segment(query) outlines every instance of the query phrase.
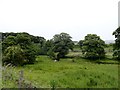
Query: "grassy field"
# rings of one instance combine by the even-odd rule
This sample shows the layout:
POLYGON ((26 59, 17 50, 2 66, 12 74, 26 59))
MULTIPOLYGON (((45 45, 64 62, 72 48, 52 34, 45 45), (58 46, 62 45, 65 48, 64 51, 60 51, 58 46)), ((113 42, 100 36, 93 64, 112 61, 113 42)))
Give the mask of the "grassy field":
POLYGON ((24 84, 29 87, 32 86, 34 86, 38 88, 47 88, 54 87, 54 86, 58 88, 117 88, 118 86, 118 66, 117 61, 115 61, 108 59, 107 61, 107 59, 100 61, 99 60, 91 62, 88 60, 83 59, 78 56, 82 55, 77 52, 71 52, 67 55, 71 57, 72 58, 66 58, 62 59, 58 62, 55 62, 48 57, 46 56, 38 56, 36 59, 37 62, 35 64, 27 65, 26 65, 22 67, 16 67, 8 66, 4 67, 3 74, 3 83, 2 87, 11 88, 17 88, 21 85, 18 84, 24 84), (19 74, 22 69, 23 73, 23 76, 21 76, 19 74), (19 83, 21 77, 25 80, 22 81, 22 83, 19 83), (98 62, 104 62, 104 63, 105 64, 98 64, 98 62), (105 63, 105 62, 113 62, 111 63, 105 63), (77 56, 73 58, 71 56, 77 56))

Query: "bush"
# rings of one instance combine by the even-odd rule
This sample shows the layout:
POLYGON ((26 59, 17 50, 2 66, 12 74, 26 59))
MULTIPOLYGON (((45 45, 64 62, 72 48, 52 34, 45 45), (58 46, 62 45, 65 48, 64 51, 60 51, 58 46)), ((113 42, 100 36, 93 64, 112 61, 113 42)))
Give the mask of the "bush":
POLYGON ((9 46, 5 51, 3 55, 3 62, 10 63, 14 65, 22 65, 24 62, 25 58, 24 57, 24 53, 23 48, 22 50, 20 46, 9 46))

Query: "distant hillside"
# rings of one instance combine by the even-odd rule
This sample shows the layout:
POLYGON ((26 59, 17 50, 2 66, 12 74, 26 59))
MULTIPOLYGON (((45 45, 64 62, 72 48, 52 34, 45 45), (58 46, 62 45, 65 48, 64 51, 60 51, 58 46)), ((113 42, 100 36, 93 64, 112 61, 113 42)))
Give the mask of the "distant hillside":
POLYGON ((113 40, 105 40, 106 45, 107 44, 114 43, 116 42, 113 40))

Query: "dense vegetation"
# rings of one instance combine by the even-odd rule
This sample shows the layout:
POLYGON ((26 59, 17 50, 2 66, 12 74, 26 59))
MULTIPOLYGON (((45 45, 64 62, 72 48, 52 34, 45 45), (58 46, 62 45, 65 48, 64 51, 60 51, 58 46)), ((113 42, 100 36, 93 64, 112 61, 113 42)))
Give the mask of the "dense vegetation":
POLYGON ((10 63, 17 66, 18 65, 22 65, 30 63, 34 63, 35 61, 36 55, 45 54, 43 53, 44 49, 43 51, 43 46, 45 42, 45 39, 42 37, 34 36, 30 35, 27 33, 3 33, 2 38, 3 36, 2 45, 3 59, 3 63, 5 62, 6 64, 10 63))
POLYGON ((95 34, 87 34, 89 35, 85 36, 85 40, 80 40, 79 43, 81 49, 83 53, 84 55, 85 53, 85 58, 92 59, 90 60, 105 58, 105 49, 104 51, 105 42, 104 41, 100 39, 100 37, 95 34))
POLYGON ((114 48, 114 52, 113 56, 117 59, 120 60, 120 27, 119 27, 113 32, 113 36, 114 34, 116 39, 115 41, 114 48))
MULTIPOLYGON (((36 56, 41 55, 47 55, 54 60, 60 60, 60 58, 64 58, 69 52, 71 50, 73 50, 74 44, 74 42, 70 39, 72 38, 69 34, 65 33, 55 34, 51 40, 47 40, 43 37, 30 35, 30 34, 24 32, 22 33, 2 33, 2 45, 3 59, 3 63, 9 64, 10 63, 16 66, 20 65, 31 64, 29 63, 34 63, 35 61, 36 56)), ((87 34, 89 35, 85 36, 85 40, 80 40, 78 44, 80 47, 85 58, 93 60, 94 59, 100 59, 105 58, 105 53, 104 46, 105 48, 105 43, 104 41, 100 39, 100 37, 95 34, 87 34)), ((114 55, 115 57, 115 54, 114 55)))
POLYGON ((22 33, 2 33, 2 45, 2 49, 3 59, 2 57, 3 65, 3 82, 2 87, 12 87, 10 88, 15 87, 15 88, 22 87, 26 88, 31 87, 60 87, 71 88, 75 87, 77 88, 100 87, 116 88, 118 85, 118 66, 120 58, 120 27, 115 31, 113 32, 113 36, 114 34, 116 39, 115 44, 111 44, 107 45, 100 37, 95 34, 88 34, 86 35, 84 40, 80 40, 76 45, 73 40, 72 42, 72 38, 69 34, 65 33, 62 33, 54 35, 52 39, 48 40, 47 40, 43 37, 38 36, 34 36, 24 32, 22 33), (20 72, 23 74, 25 75, 21 75, 20 72))
POLYGON ((70 35, 66 33, 62 33, 60 34, 55 34, 57 35, 53 36, 52 43, 53 41, 51 48, 48 53, 48 55, 54 59, 58 60, 59 62, 59 59, 65 57, 66 53, 67 55, 69 51, 69 49, 73 50, 73 46, 74 44, 72 40, 71 41, 71 36, 68 36, 70 35))

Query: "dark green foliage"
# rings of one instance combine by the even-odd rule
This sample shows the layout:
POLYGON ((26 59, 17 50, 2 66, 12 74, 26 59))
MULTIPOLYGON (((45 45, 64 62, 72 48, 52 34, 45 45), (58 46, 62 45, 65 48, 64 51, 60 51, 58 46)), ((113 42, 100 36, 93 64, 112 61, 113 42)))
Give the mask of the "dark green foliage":
POLYGON ((105 49, 104 51, 105 42, 104 41, 100 39, 100 37, 95 34, 88 34, 87 37, 86 35, 84 40, 80 40, 79 43, 81 50, 82 48, 82 52, 85 56, 85 58, 92 59, 100 59, 105 57, 105 49))
POLYGON ((82 49, 83 44, 84 40, 80 40, 78 43, 81 49, 82 49))
POLYGON ((4 54, 3 58, 3 62, 10 63, 16 65, 22 65, 24 62, 24 52, 21 48, 21 47, 17 45, 18 46, 11 46, 7 47, 7 50, 6 48, 4 54))
POLYGON ((36 36, 32 36, 31 34, 31 40, 32 42, 41 44, 41 46, 43 46, 45 41, 46 40, 42 37, 36 36))
POLYGON ((49 51, 52 49, 53 45, 53 41, 51 40, 47 40, 44 45, 43 47, 45 54, 49 55, 47 54, 52 51, 49 51))
MULTIPOLYGON (((19 34, 21 34, 21 33, 17 33, 11 32, 5 32, 7 33, 2 33, 2 40, 6 39, 8 36, 15 36, 15 37, 19 34)), ((23 35, 24 34, 30 35, 29 34, 25 32, 22 32, 23 35)))
POLYGON ((52 40, 53 44, 52 49, 51 47, 52 50, 50 51, 53 51, 55 55, 54 55, 59 62, 59 59, 65 57, 66 53, 67 55, 69 51, 69 49, 73 50, 73 46, 74 44, 72 40, 71 41, 71 36, 69 34, 65 33, 62 33, 54 35, 52 40))
POLYGON ((55 60, 56 58, 55 54, 52 50, 51 48, 47 53, 47 54, 51 59, 55 60))
POLYGON ((34 47, 36 50, 38 55, 46 55, 47 52, 45 50, 45 46, 46 40, 42 37, 36 36, 32 36, 31 34, 31 42, 34 43, 34 47))
POLYGON ((38 55, 44 52, 43 50, 44 42, 45 44, 45 39, 42 37, 34 36, 30 35, 27 33, 3 33, 2 47, 3 55, 4 55, 3 62, 10 63, 15 65, 19 65, 17 64, 21 65, 29 63, 34 63, 35 61, 36 55, 38 55), (19 62, 20 60, 18 59, 21 59, 21 62, 19 62), (19 51, 22 50, 22 52, 19 51), (14 59, 13 57, 14 55, 14 59), (18 51, 20 52, 17 52, 18 51), (20 54, 22 55, 19 55, 20 54))
POLYGON ((117 58, 115 59, 120 60, 120 27, 118 27, 113 33, 113 34, 115 37, 116 38, 115 43, 113 46, 114 53, 113 54, 114 58, 117 58))
POLYGON ((16 45, 16 37, 14 36, 10 36, 6 37, 2 43, 2 47, 3 51, 8 47, 14 45, 16 45))
POLYGON ((31 48, 34 46, 31 45, 29 46, 28 47, 24 49, 24 52, 26 63, 30 63, 31 64, 35 62, 35 58, 37 57, 35 57, 37 54, 34 48, 31 48))
POLYGON ((21 46, 21 47, 24 51, 24 53, 25 57, 24 57, 26 61, 26 63, 33 63, 35 60, 36 51, 34 49, 33 42, 32 44, 31 39, 29 35, 25 33, 21 34, 19 34, 16 36, 16 40, 17 44, 21 46))
POLYGON ((20 35, 19 33, 16 37, 16 43, 18 44, 23 48, 25 48, 31 44, 31 39, 29 35, 22 33, 20 35))
POLYGON ((33 49, 33 50, 36 54, 37 55, 41 55, 41 49, 40 44, 34 43, 31 45, 31 49, 33 49))

